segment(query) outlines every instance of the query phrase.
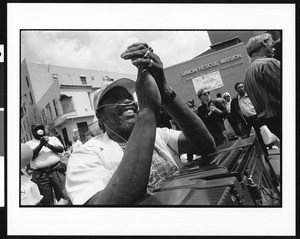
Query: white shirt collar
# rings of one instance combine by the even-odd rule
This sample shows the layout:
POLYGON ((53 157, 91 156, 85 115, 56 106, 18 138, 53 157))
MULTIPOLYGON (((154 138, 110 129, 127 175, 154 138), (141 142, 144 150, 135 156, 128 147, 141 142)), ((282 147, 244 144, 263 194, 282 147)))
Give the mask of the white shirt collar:
POLYGON ((238 93, 238 99, 249 97, 248 96, 246 92, 244 96, 240 96, 238 93))

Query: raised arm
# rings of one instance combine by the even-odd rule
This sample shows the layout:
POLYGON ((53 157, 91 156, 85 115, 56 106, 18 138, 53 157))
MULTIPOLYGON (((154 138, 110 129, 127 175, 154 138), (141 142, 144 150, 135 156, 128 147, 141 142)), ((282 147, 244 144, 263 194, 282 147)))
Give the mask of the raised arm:
MULTIPOLYGON (((215 144, 213 138, 202 121, 179 97, 175 97, 174 100, 169 103, 164 105, 164 107, 170 114, 177 123, 181 129, 183 134, 180 135, 179 142, 179 147, 180 153, 188 153, 205 155, 211 153, 215 151, 215 144)), ((173 94, 168 89, 164 94, 173 94)))
POLYGON ((155 80, 159 89, 163 106, 170 114, 179 126, 181 129, 183 134, 180 136, 178 144, 180 153, 208 154, 215 151, 215 144, 213 138, 200 118, 183 102, 167 84, 163 69, 163 65, 160 59, 146 43, 137 43, 130 46, 121 56, 125 59, 131 59, 133 64, 137 66, 147 68, 155 80))
POLYGON ((131 204, 135 202, 145 195, 148 182, 156 132, 156 122, 161 102, 159 91, 155 81, 148 71, 141 72, 139 68, 138 78, 136 84, 136 91, 139 102, 139 110, 132 133, 131 132, 125 152, 120 164, 107 185, 104 189, 93 196, 86 204, 131 204))

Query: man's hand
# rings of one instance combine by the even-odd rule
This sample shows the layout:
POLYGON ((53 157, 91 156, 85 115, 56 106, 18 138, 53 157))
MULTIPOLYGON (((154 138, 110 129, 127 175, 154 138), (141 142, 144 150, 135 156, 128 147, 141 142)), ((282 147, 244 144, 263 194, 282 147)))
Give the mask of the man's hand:
POLYGON ((150 47, 145 43, 135 43, 131 45, 130 45, 125 52, 121 54, 121 57, 126 60, 130 59, 131 60, 133 65, 134 65, 142 70, 144 69, 148 69, 150 74, 153 76, 156 82, 160 92, 162 98, 167 94, 169 93, 169 88, 168 88, 164 74, 163 68, 163 64, 159 57, 154 53, 152 48, 150 47))
POLYGON ((42 145, 47 147, 49 139, 47 136, 45 136, 41 138, 40 141, 40 142, 42 145))
POLYGON ((41 136, 40 143, 34 150, 33 148, 33 156, 32 160, 34 160, 38 155, 43 146, 47 147, 49 138, 46 136, 42 137, 41 136))

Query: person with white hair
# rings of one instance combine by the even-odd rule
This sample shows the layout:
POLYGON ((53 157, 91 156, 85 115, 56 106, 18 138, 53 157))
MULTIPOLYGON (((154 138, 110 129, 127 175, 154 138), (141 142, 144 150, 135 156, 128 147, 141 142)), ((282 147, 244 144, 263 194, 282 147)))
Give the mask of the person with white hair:
POLYGON ((237 137, 241 138, 241 124, 236 120, 234 118, 231 113, 231 104, 232 98, 229 92, 225 92, 222 96, 223 98, 226 102, 226 108, 227 114, 226 112, 226 117, 230 125, 234 132, 237 137))
POLYGON ((230 112, 230 105, 232 98, 231 100, 231 95, 227 92, 225 92, 222 97, 223 97, 224 101, 225 99, 227 103, 226 104, 226 109, 229 114, 230 112))

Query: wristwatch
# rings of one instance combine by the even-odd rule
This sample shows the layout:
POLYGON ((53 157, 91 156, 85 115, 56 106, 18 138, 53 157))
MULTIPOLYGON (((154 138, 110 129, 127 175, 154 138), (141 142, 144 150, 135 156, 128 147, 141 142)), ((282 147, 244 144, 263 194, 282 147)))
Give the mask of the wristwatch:
POLYGON ((169 86, 169 92, 172 92, 168 94, 167 94, 162 97, 162 106, 164 106, 169 104, 174 101, 174 100, 176 96, 176 92, 169 86))

